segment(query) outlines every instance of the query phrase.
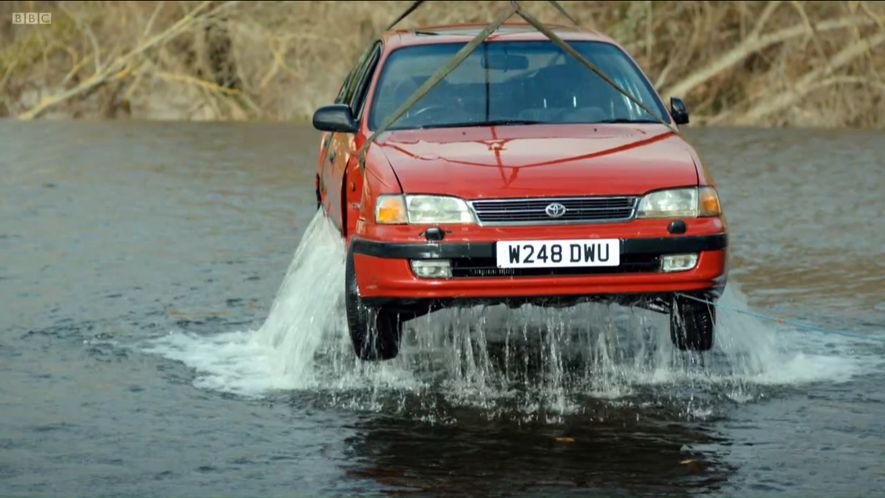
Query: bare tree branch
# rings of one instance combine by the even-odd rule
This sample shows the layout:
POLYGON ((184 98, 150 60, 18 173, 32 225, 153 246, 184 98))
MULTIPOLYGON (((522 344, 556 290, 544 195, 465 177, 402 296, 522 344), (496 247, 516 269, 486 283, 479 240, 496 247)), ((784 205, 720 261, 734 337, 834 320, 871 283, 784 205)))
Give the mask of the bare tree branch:
MULTIPOLYGON (((759 121, 762 118, 774 113, 781 112, 812 91, 822 87, 821 78, 861 56, 868 51, 885 42, 885 32, 881 32, 875 36, 860 40, 848 46, 832 57, 828 66, 820 66, 808 72, 791 85, 783 92, 772 95, 756 103, 752 108, 737 119, 738 124, 747 124, 759 121)), ((840 80, 832 80, 826 85, 838 83, 840 80)))
POLYGON ((36 105, 27 111, 19 114, 18 118, 22 120, 29 120, 35 118, 48 109, 74 96, 91 91, 113 78, 120 78, 126 75, 131 71, 131 67, 126 67, 138 57, 147 51, 175 37, 195 22, 206 18, 237 2, 226 2, 210 10, 206 10, 212 2, 206 1, 184 16, 164 31, 148 39, 127 53, 117 58, 101 68, 97 68, 93 74, 76 86, 52 96, 42 98, 36 105))
MULTIPOLYGON (((807 32, 807 28, 804 23, 760 36, 757 31, 753 33, 740 43, 724 54, 688 76, 663 92, 665 96, 684 95, 723 71, 735 65, 751 54, 775 44, 783 42, 801 35, 807 32)), ((854 26, 869 25, 875 22, 869 19, 857 17, 847 17, 818 23, 814 28, 819 32, 837 30, 854 26)))

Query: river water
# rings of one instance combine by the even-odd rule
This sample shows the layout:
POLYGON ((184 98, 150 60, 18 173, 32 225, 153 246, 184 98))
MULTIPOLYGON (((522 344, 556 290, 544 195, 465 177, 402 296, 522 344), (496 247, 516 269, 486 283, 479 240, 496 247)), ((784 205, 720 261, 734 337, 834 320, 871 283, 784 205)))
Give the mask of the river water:
POLYGON ((885 137, 877 131, 707 129, 687 130, 717 180, 731 230, 730 284, 722 303, 716 348, 706 355, 677 353, 670 347, 664 316, 626 308, 590 304, 564 310, 480 308, 433 313, 408 325, 401 357, 385 364, 360 365, 349 350, 342 319, 343 248, 324 220, 315 218, 312 179, 319 134, 306 127, 281 124, 191 124, 143 122, 0 122, 0 496, 304 496, 404 494, 462 496, 772 495, 865 496, 885 494, 885 137), (797 326, 794 319, 815 324, 816 329, 797 326), (773 322, 751 313, 783 318, 773 322))

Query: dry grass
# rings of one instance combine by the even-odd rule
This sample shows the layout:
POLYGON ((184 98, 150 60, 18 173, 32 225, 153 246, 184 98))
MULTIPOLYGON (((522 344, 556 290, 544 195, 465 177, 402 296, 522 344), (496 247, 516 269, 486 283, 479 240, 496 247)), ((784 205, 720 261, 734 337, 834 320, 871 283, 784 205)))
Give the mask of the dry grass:
MULTIPOLYGON (((306 120, 316 106, 329 102, 360 51, 411 2, 0 2, 0 117, 131 117, 153 119, 306 120), (11 12, 52 11, 53 25, 34 26, 10 25, 11 12)), ((685 96, 697 123, 784 126, 885 127, 885 2, 561 2, 585 26, 605 32, 627 47, 664 95, 685 96)), ((401 24, 405 27, 454 22, 487 22, 505 5, 498 1, 428 2, 401 24)), ((542 21, 567 22, 547 2, 521 2, 542 21)))

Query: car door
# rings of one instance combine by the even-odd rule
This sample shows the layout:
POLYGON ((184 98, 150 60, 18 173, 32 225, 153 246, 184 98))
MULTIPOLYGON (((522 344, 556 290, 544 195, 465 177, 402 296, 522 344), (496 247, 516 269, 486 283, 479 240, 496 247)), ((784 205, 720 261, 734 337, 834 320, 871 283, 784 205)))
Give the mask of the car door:
MULTIPOLYGON (((356 160, 356 137, 354 133, 330 132, 324 139, 322 166, 319 188, 322 205, 330 218, 342 233, 346 233, 346 225, 343 193, 344 187, 344 177, 350 163, 356 160)), ((360 121, 359 115, 368 81, 370 81, 380 53, 380 44, 376 43, 364 52, 357 64, 348 76, 339 93, 336 103, 349 105, 356 121, 360 121)))

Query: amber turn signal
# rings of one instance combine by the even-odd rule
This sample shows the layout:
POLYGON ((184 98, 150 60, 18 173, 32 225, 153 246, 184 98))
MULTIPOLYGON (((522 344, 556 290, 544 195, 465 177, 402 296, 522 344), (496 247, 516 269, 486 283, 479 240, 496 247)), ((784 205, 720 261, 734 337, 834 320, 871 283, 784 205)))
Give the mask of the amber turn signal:
POLYGON ((715 189, 711 187, 703 187, 699 189, 699 216, 706 217, 721 216, 721 209, 718 195, 715 189))
POLYGON ((399 195, 380 195, 377 199, 375 212, 376 222, 380 224, 404 224, 408 221, 405 203, 403 196, 399 195))

